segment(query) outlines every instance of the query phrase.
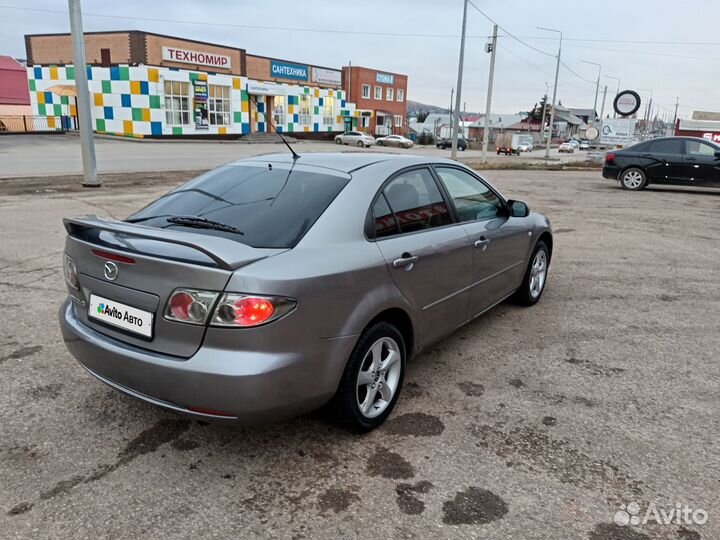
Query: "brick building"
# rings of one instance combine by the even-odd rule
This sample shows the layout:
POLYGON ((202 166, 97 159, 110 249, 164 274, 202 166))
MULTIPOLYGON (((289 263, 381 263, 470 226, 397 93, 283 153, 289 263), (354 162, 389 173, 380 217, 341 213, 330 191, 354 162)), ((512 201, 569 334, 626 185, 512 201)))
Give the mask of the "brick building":
POLYGON ((356 104, 359 114, 354 117, 349 129, 365 131, 374 135, 403 134, 407 133, 406 117, 407 107, 407 76, 405 75, 356 66, 345 66, 342 71, 343 75, 343 86, 346 90, 348 100, 356 104))
MULTIPOLYGON (((307 137, 328 137, 362 123, 361 112, 346 96, 342 70, 326 67, 250 54, 241 48, 141 31, 114 31, 85 33, 86 58, 94 128, 99 132, 136 137, 192 136, 239 136, 270 131, 269 120, 281 131, 307 137)), ((31 105, 35 114, 47 117, 49 123, 60 123, 61 118, 75 116, 76 109, 72 95, 75 83, 71 36, 67 34, 41 34, 25 36, 28 62, 27 74, 31 105)), ((390 123, 391 114, 403 115, 397 122, 404 128, 405 93, 408 77, 364 69, 383 82, 383 96, 391 99, 376 100, 366 113, 371 118, 376 111, 382 118, 380 128, 390 123)), ((356 78, 366 78, 366 74, 360 71, 356 78)), ((357 95, 362 100, 362 88, 357 95)))

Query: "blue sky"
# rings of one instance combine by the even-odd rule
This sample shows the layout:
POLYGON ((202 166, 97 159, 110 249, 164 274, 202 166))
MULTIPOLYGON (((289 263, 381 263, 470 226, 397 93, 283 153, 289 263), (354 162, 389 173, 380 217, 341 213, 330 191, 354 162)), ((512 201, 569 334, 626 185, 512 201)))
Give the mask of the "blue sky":
MULTIPOLYGON (((621 89, 630 88, 649 98, 651 88, 660 112, 671 115, 676 96, 680 96, 680 116, 689 116, 693 109, 720 110, 720 38, 717 33, 720 3, 714 0, 695 0, 690 3, 662 0, 607 0, 588 2, 517 0, 472 0, 474 4, 509 32, 545 54, 532 49, 500 31, 492 112, 508 113, 529 109, 545 91, 545 83, 553 84, 557 36, 535 29, 539 25, 558 29, 564 32, 563 60, 580 78, 561 65, 558 95, 564 106, 592 107, 598 68, 581 61, 601 63, 603 73, 621 78, 621 89), (616 40, 691 42, 703 44, 652 44, 620 42, 616 40)), ((333 67, 348 63, 409 74, 408 98, 445 107, 456 82, 463 0, 377 0, 351 1, 304 0, 300 3, 284 0, 124 1, 83 0, 85 31, 138 29, 239 46, 250 52, 333 67), (275 28, 249 28, 243 26, 262 26, 275 28)), ((23 34, 70 31, 67 15, 32 10, 65 11, 67 2, 55 0, 0 0, 0 54, 25 57, 23 34)), ((493 25, 481 13, 469 7, 463 97, 468 110, 485 110, 489 56, 483 49, 493 25)), ((618 81, 602 77, 601 86, 608 84, 608 111, 618 81)))

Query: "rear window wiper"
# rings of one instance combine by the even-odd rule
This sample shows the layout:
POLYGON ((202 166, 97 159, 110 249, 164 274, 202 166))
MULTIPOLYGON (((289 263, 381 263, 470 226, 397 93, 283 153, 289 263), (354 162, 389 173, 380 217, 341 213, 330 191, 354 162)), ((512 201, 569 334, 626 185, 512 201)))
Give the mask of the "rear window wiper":
POLYGON ((194 216, 174 216, 166 218, 168 222, 179 225, 196 228, 217 230, 241 235, 245 235, 242 231, 230 225, 200 217, 194 216))

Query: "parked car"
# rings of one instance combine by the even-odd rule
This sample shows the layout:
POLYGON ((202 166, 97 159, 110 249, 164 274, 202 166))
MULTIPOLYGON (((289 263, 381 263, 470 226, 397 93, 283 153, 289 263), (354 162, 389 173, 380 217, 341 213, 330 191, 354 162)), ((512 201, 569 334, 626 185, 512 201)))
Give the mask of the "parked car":
POLYGON ((377 146, 386 146, 393 147, 410 148, 414 145, 413 141, 403 136, 399 135, 388 135, 390 136, 380 137, 376 141, 377 146))
POLYGON ((602 175, 606 178, 617 180, 624 189, 638 191, 653 183, 662 184, 691 185, 711 185, 720 186, 720 146, 704 139, 691 137, 663 137, 644 142, 619 150, 606 153, 602 175))
MULTIPOLYGON (((439 138, 436 143, 436 147, 441 149, 445 149, 452 148, 452 138, 439 138)), ((457 142, 457 146, 458 150, 463 151, 467 149, 468 145, 467 141, 462 137, 458 137, 457 142)))
POLYGON ((335 143, 338 144, 353 145, 367 148, 376 144, 375 138, 373 136, 363 132, 355 131, 351 131, 337 135, 335 138, 335 143))
POLYGON ((64 275, 69 295, 58 313, 65 345, 89 373, 115 389, 155 405, 199 418, 257 423, 296 415, 325 405, 341 424, 363 431, 379 426, 391 412, 401 391, 408 359, 508 297, 527 307, 541 300, 554 246, 549 221, 522 202, 509 200, 471 169, 451 160, 399 155, 308 153, 296 160, 285 154, 259 156, 222 166, 181 185, 123 221, 90 217, 65 219, 64 275))
POLYGON ((590 148, 589 140, 581 140, 579 144, 579 150, 589 150, 590 148))
POLYGON ((569 142, 565 142, 561 144, 560 144, 558 148, 558 152, 563 153, 574 153, 575 149, 575 146, 569 142))

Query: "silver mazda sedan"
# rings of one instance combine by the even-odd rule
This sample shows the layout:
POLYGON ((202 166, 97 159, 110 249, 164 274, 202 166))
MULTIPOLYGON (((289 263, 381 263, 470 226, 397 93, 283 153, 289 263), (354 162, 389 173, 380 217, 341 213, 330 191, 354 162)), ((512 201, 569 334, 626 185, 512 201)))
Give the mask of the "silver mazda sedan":
POLYGON ((548 219, 530 212, 524 202, 508 200, 470 169, 451 160, 385 154, 332 154, 270 155, 239 161, 210 171, 164 195, 124 221, 88 217, 65 219, 64 272, 69 294, 59 313, 65 345, 88 372, 117 390, 156 405, 204 419, 233 420, 249 424, 289 417, 326 405, 340 423, 362 432, 377 427, 389 416, 399 396, 409 358, 507 298, 529 306, 541 299, 554 244, 548 219))

